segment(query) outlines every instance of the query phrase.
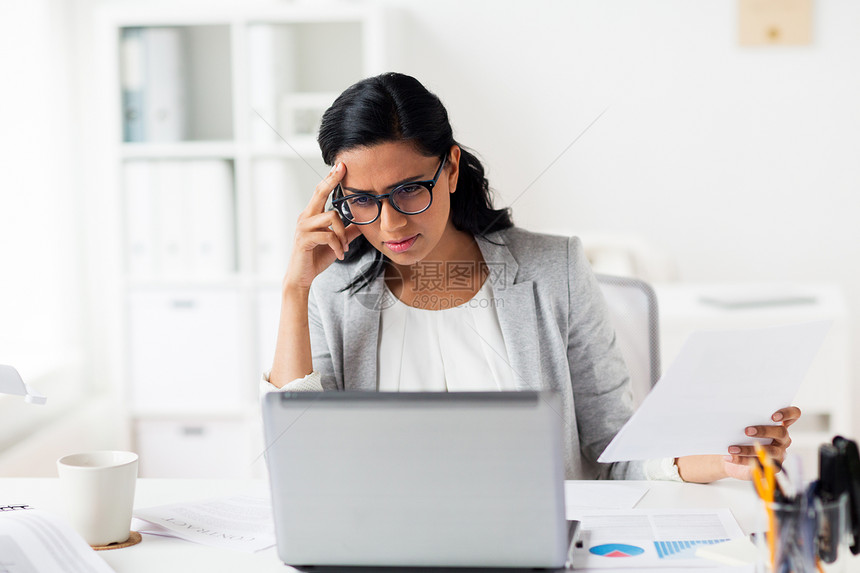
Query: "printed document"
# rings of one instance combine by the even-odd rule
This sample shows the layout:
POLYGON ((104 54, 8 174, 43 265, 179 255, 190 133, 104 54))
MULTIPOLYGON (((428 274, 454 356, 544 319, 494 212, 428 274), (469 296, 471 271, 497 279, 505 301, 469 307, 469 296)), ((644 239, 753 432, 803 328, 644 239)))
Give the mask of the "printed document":
POLYGON ((756 441, 743 433, 749 425, 774 425, 770 417, 776 411, 791 404, 830 327, 831 321, 816 321, 785 326, 745 330, 695 332, 689 337, 678 356, 633 415, 599 457, 599 462, 609 462, 705 454, 727 454, 729 445, 751 445, 756 441))
POLYGON ((581 521, 582 547, 574 550, 572 562, 574 569, 598 568, 636 568, 712 567, 720 565, 712 560, 696 556, 696 549, 701 546, 711 546, 736 539, 744 539, 744 534, 728 509, 710 510, 681 510, 634 509, 630 510, 607 510, 583 512, 575 517, 581 521))
POLYGON ((187 503, 170 504, 135 511, 131 529, 144 533, 176 537, 202 544, 249 552, 255 552, 276 545, 270 500, 266 497, 239 495, 226 498, 187 503))
POLYGON ((569 519, 576 519, 575 515, 582 511, 598 509, 629 509, 634 507, 649 490, 648 486, 637 483, 627 483, 617 480, 592 481, 568 480, 565 484, 565 497, 566 513, 569 519))
POLYGON ((34 509, 24 509, 16 511, 0 511, 0 573, 36 573, 54 571, 71 571, 93 573, 112 573, 113 569, 96 553, 72 527, 61 518, 48 512, 34 509))

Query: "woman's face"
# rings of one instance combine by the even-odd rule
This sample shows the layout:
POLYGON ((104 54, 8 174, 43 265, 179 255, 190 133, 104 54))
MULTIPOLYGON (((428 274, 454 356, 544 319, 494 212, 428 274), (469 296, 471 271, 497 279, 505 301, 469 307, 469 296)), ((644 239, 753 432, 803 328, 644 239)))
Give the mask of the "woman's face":
MULTIPOLYGON (((460 149, 454 145, 432 192, 432 203, 426 211, 413 215, 405 215, 395 210, 386 199, 382 201, 381 213, 373 223, 359 226, 361 232, 368 241, 397 265, 408 266, 424 260, 451 260, 462 234, 454 228, 450 215, 450 194, 456 190, 460 149)), ((411 181, 431 180, 440 165, 441 157, 426 157, 407 142, 389 142, 372 146, 348 150, 338 156, 336 160, 345 163, 346 171, 341 183, 345 194, 353 192, 366 192, 378 195, 389 193, 395 186, 411 181)))

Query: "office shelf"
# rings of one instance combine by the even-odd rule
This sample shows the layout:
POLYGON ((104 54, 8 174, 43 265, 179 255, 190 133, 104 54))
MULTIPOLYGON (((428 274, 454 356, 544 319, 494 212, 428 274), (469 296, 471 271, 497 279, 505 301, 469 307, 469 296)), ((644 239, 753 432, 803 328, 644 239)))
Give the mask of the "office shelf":
POLYGON ((250 6, 106 5, 98 9, 95 29, 98 58, 94 91, 105 97, 94 125, 100 146, 92 151, 99 169, 89 199, 99 212, 93 219, 103 221, 94 264, 94 295, 105 315, 99 336, 107 349, 101 365, 118 391, 125 415, 128 437, 141 454, 141 476, 198 476, 204 468, 209 477, 245 477, 260 474, 260 464, 231 462, 249 457, 260 438, 258 384, 262 372, 270 367, 279 312, 280 285, 292 241, 292 226, 326 171, 315 138, 321 113, 340 92, 358 79, 383 72, 382 9, 361 3, 271 3, 250 6), (194 452, 218 452, 214 462, 203 460, 194 452))

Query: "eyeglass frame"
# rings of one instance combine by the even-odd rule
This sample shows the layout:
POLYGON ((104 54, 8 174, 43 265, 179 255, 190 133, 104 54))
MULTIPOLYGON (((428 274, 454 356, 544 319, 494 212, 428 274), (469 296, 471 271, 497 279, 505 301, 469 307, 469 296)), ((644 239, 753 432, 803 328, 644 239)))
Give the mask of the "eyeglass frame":
POLYGON ((443 158, 432 179, 428 180, 414 181, 405 182, 392 189, 389 193, 377 195, 371 193, 359 192, 346 195, 340 183, 337 185, 336 194, 341 196, 332 199, 331 204, 335 208, 342 218, 348 220, 350 224, 363 225, 371 224, 379 219, 382 211, 382 199, 389 199, 389 204, 399 213, 406 215, 416 215, 424 212, 429 209, 433 201, 433 190, 447 161, 447 154, 443 158), (396 204, 390 200, 391 196, 403 188, 412 185, 418 185, 427 189, 430 194, 430 200, 427 206, 419 211, 413 212, 406 212, 400 209, 396 204), (377 214, 372 220, 365 222, 358 222, 352 219, 348 219, 341 209, 341 205, 350 199, 357 197, 367 197, 373 199, 377 205, 377 214))

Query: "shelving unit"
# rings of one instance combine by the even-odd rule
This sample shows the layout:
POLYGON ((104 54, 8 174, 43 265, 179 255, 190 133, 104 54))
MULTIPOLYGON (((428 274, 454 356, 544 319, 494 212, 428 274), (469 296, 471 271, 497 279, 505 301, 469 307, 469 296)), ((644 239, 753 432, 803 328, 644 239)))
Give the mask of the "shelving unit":
POLYGON ((98 292, 93 293, 103 313, 96 325, 110 349, 97 371, 105 372, 122 397, 127 419, 128 446, 139 453, 142 477, 243 477, 262 473, 258 388, 259 375, 271 364, 278 319, 280 279, 285 269, 295 220, 326 171, 315 138, 320 114, 342 90, 359 79, 383 72, 383 14, 377 7, 360 4, 280 3, 250 8, 106 6, 98 15, 95 31, 100 55, 97 83, 105 97, 99 111, 100 148, 92 150, 101 174, 88 202, 99 207, 90 220, 99 221, 98 292))

